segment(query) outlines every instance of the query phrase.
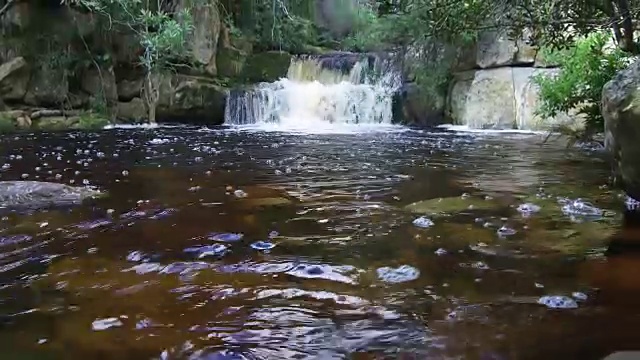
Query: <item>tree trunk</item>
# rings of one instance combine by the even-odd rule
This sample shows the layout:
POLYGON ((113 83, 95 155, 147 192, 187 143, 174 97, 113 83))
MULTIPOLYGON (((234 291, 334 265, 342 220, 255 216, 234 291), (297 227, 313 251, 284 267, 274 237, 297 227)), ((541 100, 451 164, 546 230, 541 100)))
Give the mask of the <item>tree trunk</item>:
POLYGON ((157 104, 148 104, 148 120, 150 124, 154 124, 158 121, 156 121, 156 116, 157 104))
POLYGON ((148 113, 148 122, 154 124, 156 123, 156 112, 159 100, 160 75, 153 71, 149 71, 146 76, 145 81, 143 88, 143 96, 148 113))
POLYGON ((11 7, 17 3, 17 0, 8 0, 0 10, 0 17, 1 17, 11 9, 11 7))
POLYGON ((623 32, 622 36, 622 48, 627 51, 634 53, 638 51, 634 39, 634 30, 633 21, 631 17, 628 0, 618 0, 616 1, 619 14, 622 20, 621 23, 623 32))

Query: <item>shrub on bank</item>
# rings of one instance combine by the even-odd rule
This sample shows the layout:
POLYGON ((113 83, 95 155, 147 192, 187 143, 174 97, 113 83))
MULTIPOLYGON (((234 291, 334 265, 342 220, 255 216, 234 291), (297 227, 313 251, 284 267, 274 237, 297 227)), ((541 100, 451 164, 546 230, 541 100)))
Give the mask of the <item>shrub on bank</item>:
POLYGON ((553 129, 579 140, 587 140, 604 130, 604 120, 601 113, 600 104, 602 90, 605 84, 614 77, 616 73, 629 65, 632 55, 614 46, 610 32, 596 32, 577 40, 568 48, 561 50, 542 49, 545 59, 560 66, 561 70, 558 76, 552 76, 541 74, 534 78, 535 83, 540 87, 540 103, 537 113, 544 118, 551 118, 562 112, 574 112, 585 117, 585 127, 581 131, 560 126, 553 129))

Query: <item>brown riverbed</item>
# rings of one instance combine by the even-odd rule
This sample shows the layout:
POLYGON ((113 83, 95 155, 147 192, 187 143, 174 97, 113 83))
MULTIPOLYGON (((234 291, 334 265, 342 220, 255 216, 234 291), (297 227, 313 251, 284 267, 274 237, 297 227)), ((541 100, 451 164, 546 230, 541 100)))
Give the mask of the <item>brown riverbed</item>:
POLYGON ((109 196, 78 207, 21 214, 6 213, 0 223, 0 328, 6 359, 523 359, 599 359, 612 352, 640 347, 638 293, 634 274, 640 265, 632 256, 611 260, 602 256, 608 240, 620 227, 620 194, 607 188, 609 168, 601 151, 565 147, 562 141, 540 145, 541 136, 509 135, 500 136, 413 132, 312 135, 177 128, 111 130, 98 133, 21 134, 2 137, 0 143, 1 180, 29 179, 93 185, 108 192, 109 196), (595 219, 572 219, 562 212, 557 198, 582 198, 605 212, 595 219), (418 271, 416 278, 391 284, 378 277, 378 268, 407 265, 418 271), (576 309, 550 309, 536 302, 543 295, 571 296, 579 292, 576 309), (523 203, 538 204, 541 210, 525 217, 515 209, 523 203), (204 256, 201 246, 223 244, 228 251, 204 256), (428 229, 415 226, 412 222, 422 215, 434 222, 428 229), (250 248, 258 240, 277 245, 267 252, 250 248), (513 235, 499 236, 499 228, 516 230, 513 235))

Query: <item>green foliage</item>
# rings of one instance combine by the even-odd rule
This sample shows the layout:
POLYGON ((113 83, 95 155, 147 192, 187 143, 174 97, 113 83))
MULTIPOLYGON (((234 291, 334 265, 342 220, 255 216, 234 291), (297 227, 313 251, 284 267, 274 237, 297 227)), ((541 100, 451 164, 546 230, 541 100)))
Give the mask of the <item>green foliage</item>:
POLYGON ((543 49, 546 59, 561 66, 560 74, 555 77, 539 75, 533 79, 540 88, 540 106, 537 113, 544 118, 550 118, 561 112, 575 110, 586 117, 586 134, 591 134, 603 131, 604 122, 600 109, 601 92, 605 84, 614 77, 615 73, 629 65, 630 55, 615 47, 607 48, 607 44, 611 39, 611 35, 604 32, 595 32, 586 37, 579 39, 571 46, 563 50, 557 50, 543 49))
POLYGON ((170 65, 173 58, 185 56, 187 38, 193 29, 192 17, 188 9, 184 9, 172 16, 163 9, 163 1, 155 4, 148 1, 136 0, 69 0, 76 2, 89 10, 102 15, 109 19, 109 23, 114 23, 135 35, 144 51, 140 58, 140 63, 150 72, 164 69, 170 65))
POLYGON ((5 114, 0 114, 0 134, 3 134, 15 132, 17 129, 13 118, 3 115, 5 114))
POLYGON ((551 0, 520 0, 510 4, 510 11, 505 14, 504 23, 516 34, 521 34, 524 28, 532 30, 532 37, 536 43, 554 49, 564 49, 573 45, 577 40, 596 32, 614 30, 616 38, 627 51, 638 51, 633 44, 625 43, 624 37, 627 33, 631 34, 630 42, 633 42, 633 21, 640 13, 640 3, 636 0, 600 0, 594 1, 572 0, 557 1, 551 0))
POLYGON ((80 115, 78 121, 74 124, 74 128, 78 129, 87 130, 98 130, 102 129, 109 124, 109 120, 102 115, 98 113, 91 112, 87 112, 80 115))

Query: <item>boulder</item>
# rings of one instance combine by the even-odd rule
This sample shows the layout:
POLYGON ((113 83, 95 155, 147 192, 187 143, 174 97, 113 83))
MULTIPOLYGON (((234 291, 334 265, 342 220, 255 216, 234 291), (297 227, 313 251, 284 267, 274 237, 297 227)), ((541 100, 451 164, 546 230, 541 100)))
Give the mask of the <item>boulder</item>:
POLYGON ((539 88, 533 79, 538 75, 553 77, 559 75, 560 69, 544 68, 517 67, 512 68, 515 94, 516 126, 518 129, 541 130, 547 130, 559 125, 569 126, 575 129, 584 127, 584 117, 577 115, 574 110, 567 113, 558 113, 554 118, 542 118, 536 112, 539 106, 539 88))
POLYGON ((0 65, 0 97, 4 100, 17 101, 23 99, 26 93, 29 81, 29 68, 23 57, 16 57, 0 65))
MULTIPOLYGON (((193 3, 193 8, 191 12, 193 15, 193 30, 187 42, 194 60, 198 63, 204 66, 207 73, 211 75, 217 75, 217 69, 216 58, 222 22, 218 7, 217 0, 206 0, 193 3)), ((181 5, 191 4, 192 2, 188 1, 182 1, 181 5)))
POLYGON ((457 71, 462 71, 474 69, 488 69, 506 66, 521 65, 532 65, 535 63, 538 49, 528 42, 529 32, 526 30, 518 37, 514 39, 508 35, 506 31, 495 31, 494 30, 481 32, 476 43, 463 49, 458 49, 457 61, 453 68, 457 71))
POLYGON ((414 83, 405 84, 403 91, 394 98, 393 110, 394 114, 394 121, 408 125, 424 127, 432 127, 442 124, 444 120, 444 112, 446 100, 445 93, 428 93, 423 89, 414 83))
POLYGON ((86 199, 100 196, 102 192, 88 187, 75 187, 57 183, 33 181, 0 181, 0 209, 7 210, 44 208, 54 206, 66 206, 79 204, 86 199))
POLYGON ((147 114, 146 106, 143 100, 137 97, 128 102, 118 102, 116 106, 116 117, 121 120, 137 122, 141 121, 147 118, 148 112, 147 114))
POLYGON ((157 111, 157 116, 159 121, 174 121, 212 125, 222 124, 224 120, 224 111, 227 93, 226 88, 213 83, 206 78, 181 75, 177 75, 169 79, 165 79, 161 87, 161 93, 157 111))
POLYGON ((605 123, 605 146, 612 156, 612 162, 614 174, 628 195, 636 199, 640 199, 640 148, 640 108, 640 61, 637 61, 626 69, 620 72, 603 87, 601 108, 605 123))
POLYGON ((117 93, 119 101, 129 101, 141 95, 141 91, 143 84, 143 78, 138 78, 140 79, 135 79, 131 80, 127 79, 120 80, 117 84, 117 93))
POLYGON ((95 97, 102 98, 102 95, 108 103, 112 103, 118 99, 118 94, 115 76, 112 66, 103 66, 99 68, 92 66, 83 71, 81 78, 81 89, 87 93, 95 97))
POLYGON ((269 82, 273 82, 281 78, 286 77, 291 61, 292 55, 286 52, 280 51, 266 51, 268 52, 257 53, 252 55, 247 58, 244 68, 240 76, 242 80, 250 83, 269 82))
POLYGON ((216 59, 218 75, 222 77, 227 77, 232 78, 237 77, 242 74, 247 58, 247 54, 241 50, 231 47, 224 47, 226 48, 221 48, 216 59))
POLYGON ((456 73, 449 91, 448 102, 448 114, 455 123, 481 129, 509 129, 548 130, 558 125, 568 125, 575 128, 583 127, 583 119, 572 112, 559 114, 552 118, 541 118, 536 112, 539 105, 539 88, 535 83, 534 78, 539 75, 554 76, 559 73, 557 69, 545 69, 529 67, 504 67, 500 68, 456 73))
POLYGON ((27 64, 23 57, 17 57, 10 60, 0 65, 0 83, 6 78, 17 71, 25 67, 27 64))
POLYGON ((456 124, 468 125, 473 128, 484 128, 511 129, 515 127, 516 112, 514 106, 514 91, 513 74, 511 68, 498 68, 489 70, 470 71, 456 74, 456 78, 453 83, 449 95, 449 114, 456 124))
POLYGON ((55 106, 63 103, 67 97, 69 90, 68 75, 66 70, 61 68, 51 68, 43 67, 35 70, 32 75, 29 84, 24 100, 26 104, 37 106, 55 106))

